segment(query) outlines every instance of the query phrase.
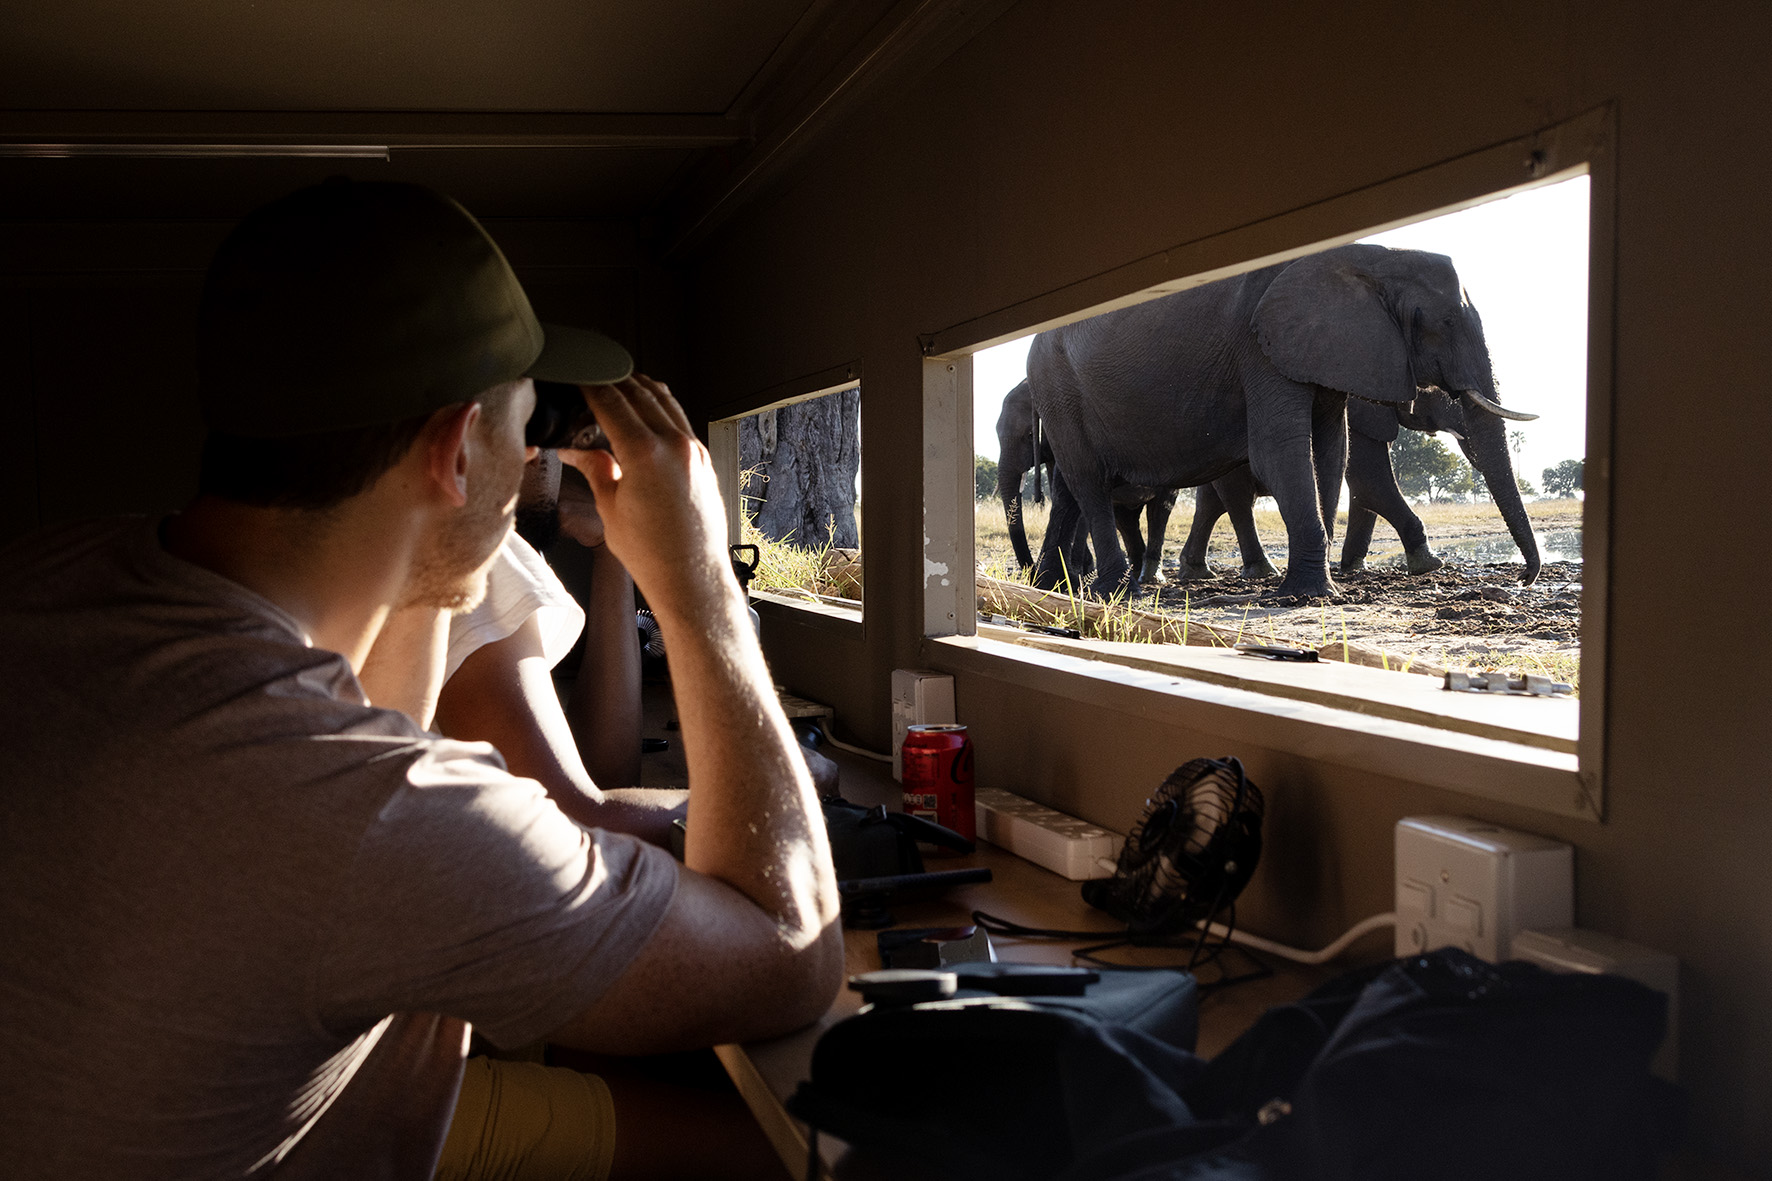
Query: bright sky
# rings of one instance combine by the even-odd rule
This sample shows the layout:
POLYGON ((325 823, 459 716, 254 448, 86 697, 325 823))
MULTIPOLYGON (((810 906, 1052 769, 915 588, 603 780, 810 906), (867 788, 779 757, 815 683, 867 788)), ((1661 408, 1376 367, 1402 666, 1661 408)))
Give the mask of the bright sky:
MULTIPOLYGON (((1516 472, 1542 488, 1542 469, 1585 453, 1585 381, 1587 302, 1588 177, 1584 176, 1362 239, 1383 246, 1429 250, 1450 256, 1473 303, 1481 313, 1502 400, 1507 406, 1541 415, 1537 422, 1508 424, 1526 435, 1523 454, 1515 458, 1516 472)), ((1003 396, 1024 378, 1031 335, 974 354, 975 451, 990 457, 997 455, 995 425, 1003 396)))

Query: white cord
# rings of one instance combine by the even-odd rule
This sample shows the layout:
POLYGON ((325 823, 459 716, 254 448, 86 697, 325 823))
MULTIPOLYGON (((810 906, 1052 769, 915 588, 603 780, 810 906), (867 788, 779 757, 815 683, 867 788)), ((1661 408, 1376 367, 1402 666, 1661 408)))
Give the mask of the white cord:
POLYGON ((1223 938, 1227 936, 1232 942, 1308 965, 1322 964, 1337 957, 1359 938, 1377 929, 1397 926, 1397 916, 1393 911, 1372 916, 1361 921, 1327 946, 1317 951, 1307 951, 1287 946, 1241 931, 1231 931, 1222 924, 1201 922, 1199 926, 1210 934, 1223 938))
POLYGON ((819 726, 825 741, 837 749, 879 761, 890 763, 894 760, 891 754, 884 754, 846 743, 837 739, 832 735, 830 726, 828 724, 819 726))

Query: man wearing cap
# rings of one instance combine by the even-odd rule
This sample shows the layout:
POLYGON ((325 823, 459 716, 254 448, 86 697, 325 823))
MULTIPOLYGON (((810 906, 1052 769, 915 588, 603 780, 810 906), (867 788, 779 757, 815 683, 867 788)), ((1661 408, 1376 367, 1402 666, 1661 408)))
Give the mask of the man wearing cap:
MULTIPOLYGON (((197 500, 169 519, 88 522, 30 537, 0 557, 0 742, 10 759, 0 806, 0 963, 0 1156, 18 1177, 430 1177, 456 1104, 469 1025, 501 1046, 548 1039, 625 1054, 782 1033, 825 1012, 842 972, 836 893, 817 803, 772 689, 726 557, 723 515, 706 452, 665 387, 634 375, 620 346, 593 333, 540 326, 497 247, 458 205, 417 186, 340 182, 301 191, 246 218, 213 260, 201 310, 200 391, 209 427, 197 500), (668 639, 691 786, 685 867, 630 835, 572 824, 532 781, 511 777, 492 746, 436 738, 389 702, 370 702, 356 676, 390 614, 402 608, 471 608, 511 521, 534 396, 530 377, 579 383, 613 450, 582 457, 612 548, 646 595, 668 639)), ((601 1125, 599 1147, 548 1175, 598 1177, 624 1165, 608 1092, 589 1082, 572 1122, 601 1125)), ((481 1157, 510 1146, 488 1134, 481 1157)))

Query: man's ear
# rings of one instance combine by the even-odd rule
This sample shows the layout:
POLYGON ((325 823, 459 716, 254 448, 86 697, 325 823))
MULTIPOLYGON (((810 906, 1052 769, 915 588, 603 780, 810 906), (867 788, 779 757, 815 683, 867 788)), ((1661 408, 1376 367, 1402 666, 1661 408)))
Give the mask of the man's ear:
POLYGON ((482 405, 476 401, 445 408, 437 412, 426 431, 426 474, 448 502, 457 508, 467 504, 467 472, 472 431, 482 412, 482 405))

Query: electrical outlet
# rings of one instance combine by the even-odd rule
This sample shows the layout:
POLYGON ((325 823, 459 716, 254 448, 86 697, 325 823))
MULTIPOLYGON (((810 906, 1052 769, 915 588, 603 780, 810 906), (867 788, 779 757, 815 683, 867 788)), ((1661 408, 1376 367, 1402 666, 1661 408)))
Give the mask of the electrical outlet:
POLYGON ((1397 823, 1395 833, 1396 955, 1407 956, 1445 946, 1456 946, 1493 963, 1510 957, 1515 934, 1523 929, 1573 926, 1573 849, 1564 843, 1467 818, 1446 816, 1406 817, 1397 823))
POLYGON ((892 773, 895 780, 903 782, 902 748, 909 726, 924 724, 950 724, 956 722, 954 684, 952 676, 927 670, 897 669, 892 672, 891 684, 892 724, 892 773))

